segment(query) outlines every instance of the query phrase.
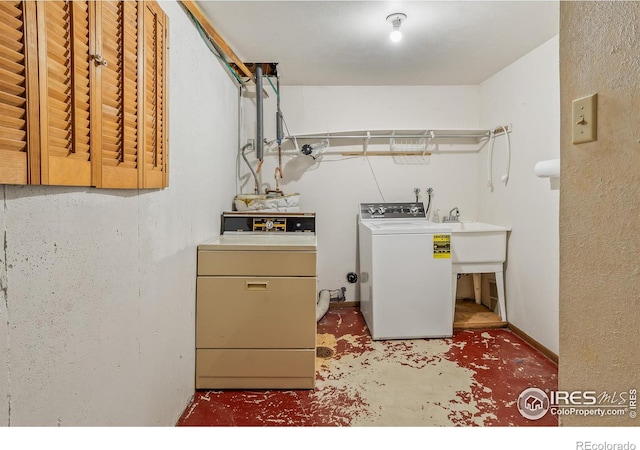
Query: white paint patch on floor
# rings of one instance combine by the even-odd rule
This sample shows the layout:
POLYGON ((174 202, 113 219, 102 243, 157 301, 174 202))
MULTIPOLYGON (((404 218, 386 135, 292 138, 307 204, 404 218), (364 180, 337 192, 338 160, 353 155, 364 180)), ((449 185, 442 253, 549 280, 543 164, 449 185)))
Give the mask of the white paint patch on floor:
MULTIPOLYGON (((478 404, 472 394, 475 372, 446 359, 444 354, 452 348, 450 340, 424 340, 375 341, 366 344, 371 348, 361 353, 357 351, 323 361, 318 368, 322 379, 317 381, 315 394, 322 398, 322 404, 330 404, 326 396, 340 396, 341 400, 346 397, 353 400, 345 406, 344 417, 351 418, 350 426, 449 426, 457 424, 483 425, 487 419, 494 418, 493 414, 483 413, 477 408, 478 404)), ((341 340, 347 340, 350 346, 356 347, 360 345, 357 336, 346 335, 333 343, 329 335, 325 335, 319 340, 319 344, 335 349, 341 340)), ((345 401, 335 402, 345 405, 345 401)))

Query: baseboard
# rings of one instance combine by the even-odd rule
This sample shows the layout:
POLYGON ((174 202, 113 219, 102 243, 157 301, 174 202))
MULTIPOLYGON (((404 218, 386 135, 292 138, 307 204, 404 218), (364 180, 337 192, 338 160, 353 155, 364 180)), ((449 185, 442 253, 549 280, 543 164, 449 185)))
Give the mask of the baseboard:
POLYGON ((521 338, 537 350, 550 359, 555 363, 558 364, 558 355, 553 352, 549 349, 537 341, 520 329, 511 323, 509 321, 507 327, 515 334, 521 338))
POLYGON ((329 307, 331 309, 337 309, 344 308, 359 307, 361 302, 357 301, 349 301, 337 302, 331 301, 329 307))
MULTIPOLYGON (((516 326, 509 322, 507 322, 507 328, 537 350, 555 363, 558 364, 559 359, 557 354, 552 351, 540 343, 516 326)), ((360 306, 360 301, 353 301, 335 302, 331 301, 329 305, 330 309, 334 309, 358 307, 360 306)))

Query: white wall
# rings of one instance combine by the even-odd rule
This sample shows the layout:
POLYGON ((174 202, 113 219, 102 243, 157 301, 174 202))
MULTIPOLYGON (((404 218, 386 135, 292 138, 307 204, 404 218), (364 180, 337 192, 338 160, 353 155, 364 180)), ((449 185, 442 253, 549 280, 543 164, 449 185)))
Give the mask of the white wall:
POLYGON ((162 190, 100 190, 88 188, 0 186, 4 199, 0 214, 0 234, 6 234, 6 253, 0 253, 7 264, 6 304, 0 305, 0 423, 15 425, 173 425, 187 404, 194 390, 194 332, 196 245, 218 234, 220 211, 230 206, 234 191, 238 103, 237 88, 204 44, 177 2, 161 2, 170 20, 169 101, 170 188, 162 190), (5 397, 8 371, 10 375, 10 418, 5 397))
POLYGON ((559 158, 559 130, 560 126, 558 37, 556 36, 487 80, 480 85, 480 123, 487 128, 498 123, 514 125, 510 135, 512 148, 510 178, 506 186, 499 181, 506 168, 507 145, 505 136, 496 138, 494 149, 494 191, 487 188, 487 148, 480 151, 478 171, 478 217, 480 221, 512 226, 508 244, 508 255, 506 267, 506 292, 508 320, 536 340, 557 354, 558 350, 559 272, 559 191, 552 187, 549 179, 535 177, 534 168, 537 161, 559 158))
MULTIPOLYGON (((467 128, 492 128, 500 124, 513 125, 510 180, 506 188, 499 180, 504 171, 506 143, 504 136, 495 141, 494 189, 491 193, 486 185, 487 145, 479 153, 433 155, 428 165, 398 165, 389 157, 352 158, 326 157, 306 171, 297 171, 304 158, 286 154, 283 161, 285 178, 280 187, 287 193, 300 192, 302 210, 318 213, 319 289, 348 287, 347 299, 358 300, 356 287, 345 282, 345 273, 356 269, 357 255, 355 217, 358 203, 382 200, 368 162, 372 167, 386 201, 408 201, 413 199, 413 187, 421 188, 423 195, 428 187, 434 188, 434 207, 444 214, 455 205, 460 208, 463 220, 477 220, 514 227, 509 239, 506 279, 507 308, 510 322, 556 353, 558 346, 558 191, 551 187, 549 179, 536 178, 532 169, 537 161, 559 157, 559 108, 558 41, 557 36, 478 86, 447 87, 425 86, 390 87, 358 87, 282 86, 281 105, 290 134, 376 129, 467 128)), ((275 187, 274 172, 277 162, 272 146, 267 146, 261 173, 261 190, 275 187)), ((275 95, 267 82, 264 87, 271 96, 264 101, 265 139, 275 139, 275 95)), ((243 102, 243 142, 255 136, 255 106, 252 99, 243 102)), ((245 176, 241 189, 245 194, 253 191, 253 181, 245 176)), ((329 151, 362 150, 362 146, 334 147, 329 151)), ((243 162, 239 170, 243 176, 248 172, 243 162)))
MULTIPOLYGON (((373 174, 377 177, 385 202, 415 200, 413 189, 418 186, 422 192, 422 200, 426 202, 426 189, 431 186, 434 190, 433 204, 443 213, 456 206, 460 208, 463 219, 473 220, 477 213, 477 153, 461 154, 432 155, 429 164, 415 165, 396 164, 391 157, 345 158, 338 156, 324 156, 321 162, 297 177, 294 167, 309 158, 289 155, 283 158, 284 178, 281 188, 286 193, 301 193, 301 210, 317 212, 319 289, 334 289, 347 286, 347 300, 358 300, 355 285, 349 285, 345 278, 347 272, 356 271, 356 216, 359 203, 382 201, 373 174)), ((419 86, 393 87, 370 87, 282 86, 281 105, 290 134, 360 130, 397 129, 478 129, 478 86, 439 87, 419 86)), ((276 95, 265 80, 265 88, 270 96, 264 103, 265 139, 275 139, 276 95)), ((261 189, 275 186, 273 174, 278 160, 274 153, 267 151, 261 172, 262 180, 261 189)), ((255 105, 252 98, 243 103, 244 138, 255 138, 255 105)), ((360 144, 349 147, 331 147, 330 151, 362 151, 360 144)), ((253 191, 253 181, 246 179, 242 191, 249 194, 253 191)), ((249 173, 243 161, 241 173, 249 173)), ((250 160, 255 162, 255 153, 248 153, 250 160)), ((469 146, 454 146, 449 148, 469 149, 469 146)))

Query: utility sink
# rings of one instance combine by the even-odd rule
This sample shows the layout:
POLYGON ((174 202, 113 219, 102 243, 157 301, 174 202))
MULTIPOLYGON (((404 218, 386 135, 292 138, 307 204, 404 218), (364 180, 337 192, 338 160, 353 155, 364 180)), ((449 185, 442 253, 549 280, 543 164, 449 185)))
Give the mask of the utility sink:
POLYGON ((504 285, 503 264, 506 259, 506 249, 507 233, 512 228, 479 222, 450 222, 442 224, 451 228, 451 247, 453 306, 455 312, 457 281, 457 274, 473 274, 474 292, 476 303, 481 303, 481 273, 495 273, 498 300, 497 311, 503 321, 507 323, 506 305, 504 285))
POLYGON ((465 263, 503 263, 506 259, 506 234, 511 228, 479 222, 450 222, 443 224, 451 228, 451 242, 452 264, 465 263))

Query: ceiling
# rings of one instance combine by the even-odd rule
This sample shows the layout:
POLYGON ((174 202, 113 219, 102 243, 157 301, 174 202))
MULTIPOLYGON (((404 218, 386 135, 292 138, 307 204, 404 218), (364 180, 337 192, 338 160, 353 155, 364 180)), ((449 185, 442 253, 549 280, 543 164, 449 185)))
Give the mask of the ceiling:
POLYGON ((197 2, 212 24, 244 63, 277 62, 281 85, 474 85, 483 81, 557 34, 559 27, 559 7, 557 1, 454 1, 227 1, 206 0, 197 2), (386 20, 387 15, 401 11, 408 16, 401 26, 403 38, 399 43, 390 42, 389 35, 392 27, 386 20))

